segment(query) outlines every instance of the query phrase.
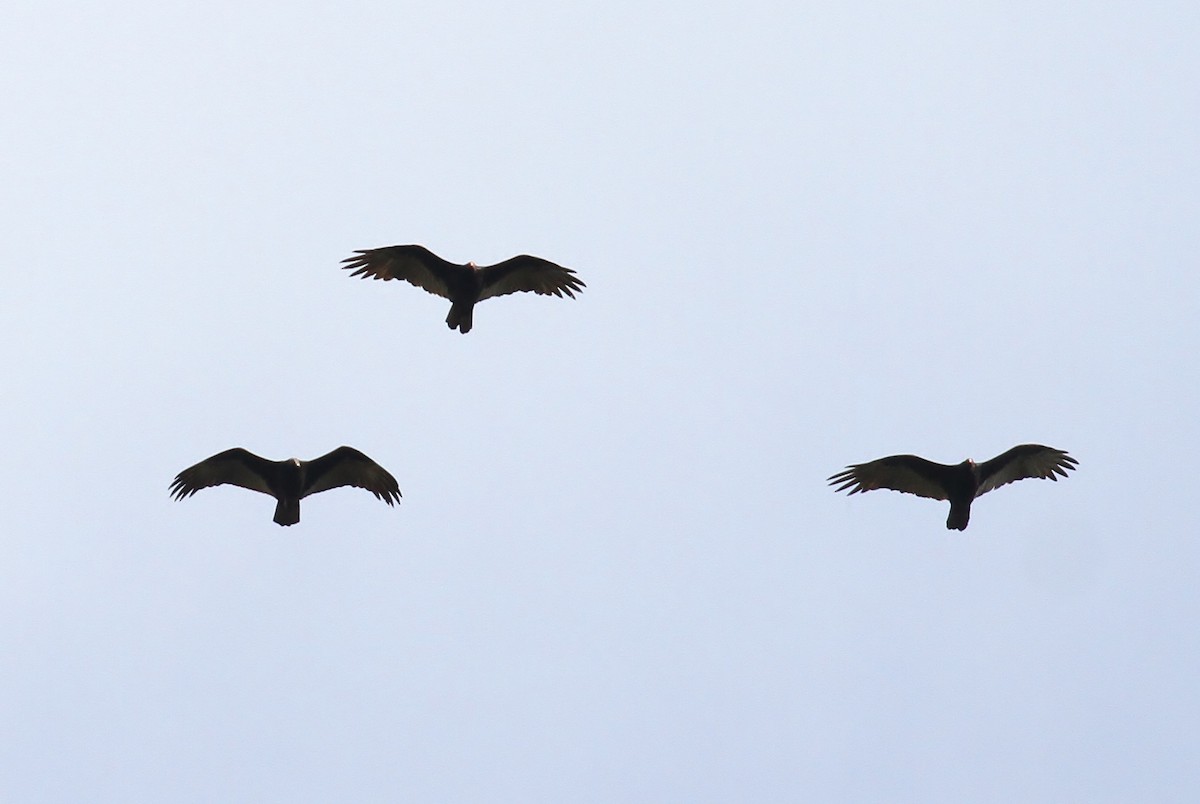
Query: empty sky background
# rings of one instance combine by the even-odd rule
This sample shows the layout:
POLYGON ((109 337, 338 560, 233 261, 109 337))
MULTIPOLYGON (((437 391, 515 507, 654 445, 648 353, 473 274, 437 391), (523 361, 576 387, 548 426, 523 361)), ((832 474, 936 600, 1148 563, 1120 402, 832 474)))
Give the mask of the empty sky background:
POLYGON ((1199 12, 1195 3, 557 3, 15 2, 0 29, 4 311, 0 319, 5 460, 0 467, 0 799, 13 802, 578 801, 1190 801, 1199 794, 1200 524, 1191 472, 1198 449, 1199 12), (353 280, 338 264, 356 248, 421 242, 448 259, 486 263, 529 252, 575 268, 589 286, 576 301, 523 295, 482 303, 467 337, 445 328, 448 303, 403 283, 353 280), (981 498, 965 534, 945 530, 946 504, 883 491, 848 499, 824 484, 842 466, 904 451, 946 462, 987 458, 1025 441, 1069 449, 1081 467, 1063 482, 1025 481, 981 498), (274 526, 270 498, 226 486, 175 503, 166 490, 176 471, 233 445, 273 458, 312 458, 344 443, 365 451, 395 474, 405 497, 397 509, 350 488, 306 499, 297 527, 274 526))

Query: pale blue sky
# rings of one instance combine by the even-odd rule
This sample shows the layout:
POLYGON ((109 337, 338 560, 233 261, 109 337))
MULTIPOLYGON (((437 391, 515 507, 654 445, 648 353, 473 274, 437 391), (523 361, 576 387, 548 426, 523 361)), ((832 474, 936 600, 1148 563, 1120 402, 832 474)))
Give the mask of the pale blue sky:
POLYGON ((56 3, 16 1, 0 31, 5 299, 0 328, 8 459, 0 470, 0 799, 13 802, 580 801, 1062 802, 1194 801, 1200 792, 1194 735, 1200 722, 1200 521, 1188 471, 1200 447, 1196 255, 1200 247, 1200 11, 1189 3, 739 4, 56 3), (467 337, 445 328, 446 302, 404 284, 354 281, 337 264, 355 248, 420 242, 450 260, 490 263, 527 251, 576 269, 589 287, 576 301, 523 296, 482 303, 467 337), (824 482, 845 464, 907 451, 945 462, 987 458, 1024 441, 1069 449, 1081 468, 1063 483, 1027 481, 983 497, 965 534, 945 530, 946 505, 892 493, 839 497, 824 482), (362 449, 396 475, 405 499, 392 509, 356 489, 306 499, 299 526, 276 527, 269 498, 225 487, 174 503, 166 488, 178 470, 233 445, 273 458, 312 458, 343 443, 362 449))

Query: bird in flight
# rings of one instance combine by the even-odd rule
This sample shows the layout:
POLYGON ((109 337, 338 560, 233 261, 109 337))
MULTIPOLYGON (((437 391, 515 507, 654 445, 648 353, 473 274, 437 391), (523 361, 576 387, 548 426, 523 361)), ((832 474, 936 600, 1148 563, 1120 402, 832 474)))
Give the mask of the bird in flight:
POLYGON ((311 461, 298 460, 270 461, 241 448, 233 448, 212 456, 180 472, 171 483, 170 490, 176 500, 180 500, 208 487, 229 484, 270 495, 278 500, 273 521, 284 527, 299 522, 299 501, 308 495, 343 486, 352 486, 365 489, 390 506, 399 501, 401 495, 394 477, 362 452, 347 446, 343 446, 311 461))
POLYGON ((520 291, 529 291, 544 295, 567 296, 572 298, 586 286, 573 270, 537 257, 521 255, 490 266, 479 266, 472 262, 457 264, 444 260, 420 245, 398 245, 365 250, 357 250, 354 255, 342 261, 344 269, 353 270, 351 275, 385 280, 402 279, 429 292, 449 299, 452 306, 445 321, 452 330, 458 328, 463 335, 471 330, 474 305, 479 301, 520 291))
POLYGON ((1057 480, 1075 468, 1078 462, 1062 450, 1035 444, 1017 446, 979 465, 970 459, 956 465, 939 464, 914 455, 894 455, 861 464, 851 465, 828 479, 837 492, 849 489, 850 495, 882 488, 950 502, 950 510, 946 525, 947 529, 966 530, 972 501, 984 493, 1021 479, 1034 478, 1057 480))

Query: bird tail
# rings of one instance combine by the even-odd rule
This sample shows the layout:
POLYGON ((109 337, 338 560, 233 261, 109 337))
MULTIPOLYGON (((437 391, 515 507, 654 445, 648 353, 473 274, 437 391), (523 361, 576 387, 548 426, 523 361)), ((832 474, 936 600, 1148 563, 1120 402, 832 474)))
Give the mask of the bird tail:
POLYGON ((274 516, 274 522, 282 526, 289 526, 298 523, 300 518, 300 505, 298 499, 279 498, 274 516))
POLYGON ((462 334, 468 333, 472 329, 473 309, 473 304, 464 304, 454 303, 447 317, 446 322, 451 330, 458 328, 462 334))
POLYGON ((952 503, 949 515, 946 524, 947 529, 952 529, 961 531, 965 531, 969 522, 970 508, 970 501, 963 503, 952 503))

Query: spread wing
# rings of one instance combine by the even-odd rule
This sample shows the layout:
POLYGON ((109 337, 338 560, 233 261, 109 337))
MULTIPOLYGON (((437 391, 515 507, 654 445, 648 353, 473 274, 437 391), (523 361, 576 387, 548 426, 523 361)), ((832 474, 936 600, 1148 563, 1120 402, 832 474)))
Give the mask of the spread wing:
POLYGON ((1036 444, 1026 444, 1017 446, 979 466, 980 484, 976 496, 1021 479, 1030 478, 1049 479, 1057 482, 1059 476, 1066 477, 1069 470, 1073 470, 1078 462, 1064 451, 1036 444))
POLYGON ((524 291, 534 292, 543 295, 568 296, 572 298, 586 286, 576 275, 574 271, 543 259, 527 255, 521 255, 499 263, 479 269, 483 288, 478 300, 524 291))
POLYGON ((914 455, 896 455, 875 460, 864 464, 852 465, 828 479, 838 492, 849 489, 851 495, 881 488, 893 490, 939 500, 949 499, 944 479, 953 467, 929 461, 914 455))
POLYGON ((455 274, 471 270, 467 267, 448 262, 420 245, 397 245, 367 250, 356 250, 355 255, 342 261, 344 269, 352 270, 351 276, 388 280, 393 279, 402 279, 426 291, 450 299, 450 288, 455 274))
POLYGON ((352 486, 367 490, 389 505, 399 501, 401 496, 397 482, 393 476, 362 452, 347 446, 342 446, 320 457, 306 463, 306 486, 303 491, 302 497, 343 486, 352 486))
POLYGON ((272 473, 274 463, 241 448, 233 448, 212 456, 180 472, 171 483, 170 491, 178 501, 204 488, 225 484, 230 484, 274 496, 266 479, 272 473))

